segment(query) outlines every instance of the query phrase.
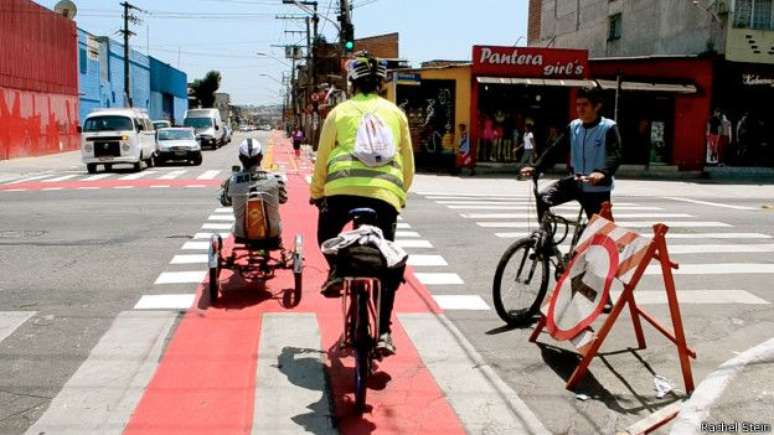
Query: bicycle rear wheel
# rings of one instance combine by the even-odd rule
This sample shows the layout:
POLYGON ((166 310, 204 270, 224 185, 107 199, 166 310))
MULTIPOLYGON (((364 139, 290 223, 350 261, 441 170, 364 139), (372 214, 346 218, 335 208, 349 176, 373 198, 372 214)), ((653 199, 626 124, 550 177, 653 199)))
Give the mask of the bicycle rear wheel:
POLYGON ((544 298, 548 287, 550 263, 548 257, 536 251, 539 241, 532 238, 524 238, 513 243, 505 252, 501 258, 496 270, 493 286, 493 300, 496 311, 500 318, 509 325, 514 326, 523 325, 529 323, 537 313, 544 298))
POLYGON ((354 349, 355 351, 355 386, 354 390, 355 396, 355 412, 361 414, 365 411, 367 390, 367 382, 371 369, 371 337, 369 331, 368 299, 357 288, 357 317, 355 323, 354 349))

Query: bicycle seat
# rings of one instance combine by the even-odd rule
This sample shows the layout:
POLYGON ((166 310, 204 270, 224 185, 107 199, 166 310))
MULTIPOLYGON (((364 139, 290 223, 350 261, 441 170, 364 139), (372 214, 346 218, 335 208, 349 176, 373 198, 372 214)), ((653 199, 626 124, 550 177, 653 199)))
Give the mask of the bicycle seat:
POLYGON ((370 208, 356 208, 349 211, 349 216, 353 223, 353 227, 357 228, 361 225, 365 224, 368 225, 376 225, 377 219, 377 215, 376 211, 370 208))

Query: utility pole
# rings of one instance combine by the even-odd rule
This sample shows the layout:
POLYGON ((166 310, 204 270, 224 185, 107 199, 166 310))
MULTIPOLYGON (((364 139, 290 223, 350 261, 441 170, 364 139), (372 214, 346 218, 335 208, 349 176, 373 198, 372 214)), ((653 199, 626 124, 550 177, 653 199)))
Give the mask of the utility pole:
POLYGON ((136 34, 129 29, 129 23, 136 24, 141 23, 141 19, 131 13, 132 9, 143 13, 141 9, 125 1, 119 4, 124 8, 123 16, 124 22, 124 26, 122 30, 119 30, 119 33, 123 34, 124 44, 124 88, 125 102, 129 107, 133 107, 133 101, 131 93, 130 70, 130 57, 129 39, 136 34))

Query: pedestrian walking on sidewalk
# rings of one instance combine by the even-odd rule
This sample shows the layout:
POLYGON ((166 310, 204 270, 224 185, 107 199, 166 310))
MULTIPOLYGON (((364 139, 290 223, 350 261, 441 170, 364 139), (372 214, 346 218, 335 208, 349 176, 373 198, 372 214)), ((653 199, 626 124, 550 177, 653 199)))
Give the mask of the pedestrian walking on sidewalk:
MULTIPOLYGON (((351 99, 336 106, 327 116, 322 128, 311 188, 311 200, 319 209, 317 239, 320 244, 339 235, 349 219, 350 211, 357 208, 371 208, 377 212, 377 225, 387 240, 394 241, 397 217, 406 203, 407 193, 412 183, 414 172, 413 150, 408 122, 405 113, 395 105, 378 95, 386 75, 386 62, 373 57, 366 52, 359 52, 348 64, 347 68, 354 95, 351 99), (385 146, 376 153, 374 143, 385 146)), ((400 283, 384 285, 382 294, 379 331, 384 331, 377 344, 377 349, 386 354, 394 353, 390 330, 390 320, 396 291, 400 283)), ((325 256, 331 270, 321 292, 326 296, 340 296, 342 282, 334 272, 335 257, 325 256)))
POLYGON ((533 132, 533 124, 525 124, 525 132, 523 136, 523 153, 520 160, 521 165, 524 166, 533 164, 534 153, 535 147, 535 138, 533 132))

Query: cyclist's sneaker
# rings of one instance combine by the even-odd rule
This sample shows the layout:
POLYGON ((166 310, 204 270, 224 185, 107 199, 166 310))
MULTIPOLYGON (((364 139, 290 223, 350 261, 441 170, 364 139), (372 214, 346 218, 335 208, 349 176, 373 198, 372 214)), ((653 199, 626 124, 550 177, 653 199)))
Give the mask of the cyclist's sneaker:
POLYGON ((383 333, 379 338, 376 345, 376 349, 378 353, 382 356, 390 356, 395 354, 396 348, 393 343, 390 333, 383 333))
POLYGON ((341 296, 341 294, 343 287, 343 279, 330 275, 326 281, 323 285, 321 290, 321 294, 326 297, 333 298, 341 296))

